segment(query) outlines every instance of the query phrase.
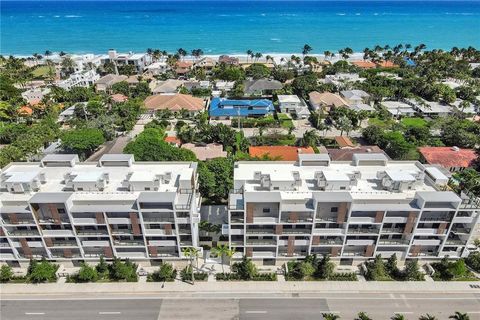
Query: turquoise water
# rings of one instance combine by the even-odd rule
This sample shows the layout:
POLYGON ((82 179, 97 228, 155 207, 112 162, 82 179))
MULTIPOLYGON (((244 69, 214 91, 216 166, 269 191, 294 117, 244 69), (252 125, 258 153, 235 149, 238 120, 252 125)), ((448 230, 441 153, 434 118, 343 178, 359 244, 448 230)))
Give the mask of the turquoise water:
POLYGON ((173 51, 181 47, 187 49, 202 48, 206 54, 231 53, 243 53, 250 48, 253 52, 273 53, 298 52, 306 42, 314 48, 314 53, 321 53, 325 50, 335 51, 348 46, 359 52, 366 46, 403 43, 424 43, 430 48, 444 48, 471 46, 480 47, 480 1, 423 1, 268 1, 242 2, 230 1, 80 1, 1 1, 1 32, 0 53, 5 54, 23 54, 42 53, 46 50, 79 53, 89 52, 104 53, 111 47, 121 51, 144 51, 148 48, 158 48, 162 50, 173 51))

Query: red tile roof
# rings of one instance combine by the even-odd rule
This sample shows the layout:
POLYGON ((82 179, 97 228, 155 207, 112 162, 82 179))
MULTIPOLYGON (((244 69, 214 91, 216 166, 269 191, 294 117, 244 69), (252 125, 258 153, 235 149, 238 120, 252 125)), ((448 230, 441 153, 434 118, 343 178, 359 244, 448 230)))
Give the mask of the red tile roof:
POLYGON ((360 68, 367 69, 375 68, 376 66, 377 65, 373 62, 364 60, 365 61, 352 61, 351 63, 356 66, 360 68))
POLYGON ((355 147, 355 144, 346 136, 336 136, 335 139, 340 148, 351 147, 355 147))
POLYGON ((463 149, 452 147, 420 147, 418 149, 422 156, 428 164, 437 164, 441 165, 446 168, 457 167, 462 167, 464 168, 472 166, 477 157, 475 150, 471 149, 463 149))
POLYGON ((298 153, 307 154, 313 154, 314 152, 313 147, 306 147, 308 148, 303 147, 283 146, 250 146, 249 149, 249 155, 252 157, 256 157, 261 158, 264 156, 268 156, 274 160, 289 161, 294 161, 298 160, 298 153))
POLYGON ((33 114, 33 109, 28 106, 21 106, 17 111, 18 114, 24 116, 29 116, 33 114))
POLYGON ((112 100, 115 102, 119 103, 124 102, 128 100, 128 97, 122 94, 116 93, 118 94, 115 94, 111 95, 112 100))
POLYGON ((335 149, 331 148, 327 149, 327 151, 332 161, 352 161, 353 155, 355 154, 376 153, 380 153, 384 154, 388 159, 389 157, 383 150, 377 146, 373 145, 374 146, 363 146, 352 148, 335 149))
POLYGON ((180 145, 181 143, 180 139, 176 138, 178 137, 172 136, 168 136, 164 138, 164 141, 170 143, 180 145))

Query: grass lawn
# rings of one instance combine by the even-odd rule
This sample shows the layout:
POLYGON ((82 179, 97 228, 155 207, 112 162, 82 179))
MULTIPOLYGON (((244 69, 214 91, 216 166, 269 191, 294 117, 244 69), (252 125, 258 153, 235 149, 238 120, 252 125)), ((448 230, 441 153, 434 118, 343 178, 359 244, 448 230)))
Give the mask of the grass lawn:
POLYGON ((42 79, 47 77, 50 67, 48 66, 40 66, 36 68, 32 71, 32 73, 34 78, 37 79, 42 79))
POLYGON ((403 125, 406 127, 425 127, 428 123, 427 121, 422 118, 414 117, 412 118, 403 118, 401 121, 402 125, 403 125))
POLYGON ((376 118, 369 118, 368 123, 370 125, 374 125, 383 128, 391 127, 394 123, 394 120, 391 119, 385 120, 380 119, 376 118))
POLYGON ((286 128, 287 129, 292 128, 294 127, 292 119, 289 116, 285 114, 277 114, 278 118, 278 122, 279 121, 282 128, 286 128))

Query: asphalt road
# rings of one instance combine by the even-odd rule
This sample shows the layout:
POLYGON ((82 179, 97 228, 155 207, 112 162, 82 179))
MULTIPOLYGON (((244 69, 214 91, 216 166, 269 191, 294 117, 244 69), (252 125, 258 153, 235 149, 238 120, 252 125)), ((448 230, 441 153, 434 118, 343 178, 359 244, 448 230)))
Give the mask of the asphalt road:
POLYGON ((254 294, 230 295, 223 294, 181 298, 177 296, 156 298, 151 296, 143 296, 135 294, 129 297, 123 296, 115 298, 109 297, 57 297, 13 299, 2 299, 1 303, 0 316, 1 320, 46 319, 66 319, 71 320, 96 319, 175 320, 187 319, 204 320, 230 319, 251 320, 285 320, 322 319, 321 314, 330 312, 338 314, 344 319, 353 320, 358 311, 365 311, 375 320, 388 320, 395 313, 403 313, 408 320, 416 320, 422 314, 428 313, 437 316, 439 320, 446 320, 455 311, 468 312, 471 320, 480 320, 480 294, 451 294, 447 293, 429 294, 392 294, 322 294, 305 296, 294 294, 289 297, 254 296, 254 294))

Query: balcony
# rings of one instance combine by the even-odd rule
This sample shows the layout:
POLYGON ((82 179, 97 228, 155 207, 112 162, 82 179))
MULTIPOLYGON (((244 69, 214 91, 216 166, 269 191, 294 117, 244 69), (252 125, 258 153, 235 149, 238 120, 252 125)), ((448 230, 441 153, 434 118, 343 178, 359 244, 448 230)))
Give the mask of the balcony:
POLYGON ((76 225, 97 225, 101 223, 98 223, 96 218, 73 218, 73 224, 76 225))
POLYGON ((402 233, 404 232, 404 228, 400 228, 398 227, 396 228, 382 228, 381 231, 382 234, 387 233, 402 233))
POLYGON ((284 228, 282 234, 305 234, 310 235, 312 231, 310 230, 312 229, 300 228, 293 228, 295 229, 284 228))
POLYGON ((15 221, 13 221, 10 219, 3 219, 5 225, 35 225, 36 223, 34 219, 32 218, 21 218, 17 217, 15 221))
POLYGON ((8 235, 18 237, 16 236, 21 237, 21 236, 25 237, 25 236, 29 237, 31 236, 36 237, 40 236, 39 232, 36 230, 11 230, 9 231, 7 230, 8 235))
POLYGON ((231 228, 230 230, 230 234, 233 235, 242 235, 244 234, 244 230, 243 228, 239 229, 237 229, 231 228))
POLYGON ((295 257, 300 258, 298 257, 303 257, 307 256, 307 252, 294 252, 290 254, 288 254, 288 252, 283 251, 279 251, 278 255, 284 257, 295 257))
POLYGON ((111 234, 114 235, 131 235, 133 234, 133 230, 129 229, 111 229, 111 234))
POLYGON ((74 236, 73 230, 67 229, 61 229, 57 230, 42 230, 43 235, 47 237, 70 237, 74 236))
POLYGON ((179 228, 178 230, 178 234, 190 235, 191 233, 191 229, 179 228))
POLYGON ((142 246, 142 247, 144 246, 144 242, 143 241, 135 240, 114 240, 113 242, 115 246, 121 247, 125 247, 142 246))
POLYGON ((464 216, 456 216, 453 220, 452 222, 455 223, 459 223, 468 224, 473 223, 474 219, 474 217, 470 216, 462 217, 464 216))
POLYGON ((117 256, 121 258, 138 259, 147 258, 145 251, 132 251, 126 252, 118 251, 117 249, 117 256))
POLYGON ((349 223, 354 224, 371 224, 375 223, 375 218, 373 217, 352 217, 349 219, 349 223))
POLYGON ((164 229, 145 229, 145 235, 148 236, 155 236, 159 235, 164 236, 162 235, 172 236, 176 235, 176 234, 175 230, 172 230, 168 231, 164 229))
MULTIPOLYGON (((248 229, 248 227, 246 233, 249 234, 275 234, 275 230, 271 228, 267 229, 248 229)), ((243 229, 236 229, 238 230, 242 230, 243 232, 243 229)), ((234 234, 233 232, 232 234, 234 234)))
POLYGON ((441 241, 442 240, 436 239, 414 239, 413 241, 413 245, 433 246, 437 246, 440 245, 441 241))
POLYGON ((90 240, 88 241, 82 241, 82 246, 86 248, 100 248, 109 247, 110 245, 110 244, 109 240, 90 240))
POLYGON ((332 216, 330 217, 317 217, 315 218, 315 222, 337 222, 337 217, 332 216))
POLYGON ((384 223, 406 223, 408 219, 409 218, 405 217, 386 216, 384 219, 384 223))
POLYGON ((453 227, 451 231, 452 232, 456 234, 469 234, 471 233, 471 229, 469 228, 459 228, 453 227))
POLYGON ((262 245, 269 246, 276 246, 277 243, 276 240, 272 239, 247 239, 246 242, 247 245, 257 245, 264 246, 262 245))
POLYGON ((348 246, 364 246, 373 245, 375 244, 375 240, 367 239, 347 239, 346 244, 348 246))
POLYGON ((51 247, 77 247, 78 245, 76 241, 54 241, 51 243, 51 247))
POLYGON ((439 233, 439 229, 435 228, 418 228, 414 231, 415 235, 445 235, 447 231, 448 230, 444 230, 439 233))
POLYGON ((467 242, 466 240, 456 239, 447 239, 445 243, 445 245, 459 246, 463 246, 467 244, 467 242))
POLYGON ((269 224, 273 224, 277 222, 278 220, 278 218, 276 217, 253 217, 253 223, 258 224, 264 223, 269 224))
POLYGON ((312 240, 312 246, 328 246, 343 245, 343 240, 341 239, 320 239, 318 244, 314 244, 312 240))
POLYGON ((275 252, 265 252, 253 251, 252 254, 252 258, 274 258, 275 256, 275 252))
POLYGON ((177 244, 176 240, 149 240, 148 242, 150 246, 163 247, 165 247, 176 246, 177 244))
POLYGON ((379 229, 373 228, 349 228, 347 232, 349 234, 377 234, 379 233, 379 229))
POLYGON ((313 232, 315 236, 316 235, 343 235, 345 234, 345 230, 341 228, 315 228, 313 232))
POLYGON ((145 217, 144 215, 143 219, 144 223, 174 223, 175 221, 173 217, 168 217, 162 218, 164 217, 145 217))
POLYGON ((381 239, 378 241, 378 245, 409 245, 409 243, 410 241, 406 239, 381 239))
POLYGON ((108 231, 106 230, 93 230, 95 229, 83 230, 81 229, 76 231, 78 236, 108 236, 108 231))

